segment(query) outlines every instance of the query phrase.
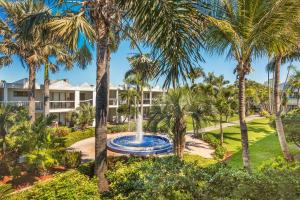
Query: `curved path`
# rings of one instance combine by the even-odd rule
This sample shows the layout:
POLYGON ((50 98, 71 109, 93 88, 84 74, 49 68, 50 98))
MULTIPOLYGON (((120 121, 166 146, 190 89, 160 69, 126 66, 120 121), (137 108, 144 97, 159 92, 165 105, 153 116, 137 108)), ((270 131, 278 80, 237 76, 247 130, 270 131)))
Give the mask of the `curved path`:
MULTIPOLYGON (((194 137, 193 136, 193 132, 189 131, 187 135, 185 136, 186 142, 185 154, 186 153, 196 155, 198 155, 205 158, 213 158, 214 149, 207 143, 201 140, 194 137)), ((82 158, 84 162, 90 160, 94 160, 95 154, 95 139, 96 138, 92 137, 79 141, 72 145, 69 149, 82 152, 82 158)), ((208 127, 201 130, 201 132, 208 132, 220 129, 218 125, 215 126, 209 127, 208 127)), ((239 121, 235 121, 233 122, 223 123, 223 128, 232 126, 236 126, 239 125, 239 121)), ((132 132, 125 132, 123 133, 109 134, 107 135, 108 139, 109 139, 115 136, 125 135, 132 134, 132 132)), ((253 115, 246 118, 247 123, 248 122, 253 120, 263 118, 257 115, 253 115)), ((123 154, 121 154, 110 151, 108 151, 108 156, 119 156, 123 154)))

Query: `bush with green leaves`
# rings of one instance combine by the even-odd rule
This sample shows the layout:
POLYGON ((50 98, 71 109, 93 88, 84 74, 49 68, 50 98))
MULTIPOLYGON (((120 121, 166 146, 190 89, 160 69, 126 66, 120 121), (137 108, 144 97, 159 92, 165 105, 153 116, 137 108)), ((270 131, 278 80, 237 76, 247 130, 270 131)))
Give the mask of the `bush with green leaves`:
POLYGON ((135 158, 131 159, 127 162, 118 162, 114 169, 108 172, 108 178, 110 182, 110 194, 105 198, 112 199, 206 199, 252 199, 256 200, 265 199, 298 199, 300 190, 300 181, 298 177, 300 176, 300 162, 287 162, 283 160, 274 160, 263 165, 261 169, 250 174, 246 171, 241 169, 233 169, 223 164, 213 165, 205 168, 201 168, 194 164, 181 161, 174 157, 164 157, 162 158, 149 158, 144 160, 135 158))
POLYGON ((60 126, 62 127, 53 128, 49 128, 49 130, 51 133, 52 134, 59 137, 64 137, 71 133, 72 131, 72 129, 64 126, 60 126))
POLYGON ((13 187, 9 184, 3 184, 5 185, 0 185, 0 200, 6 200, 11 192, 13 191, 12 188, 13 187))
POLYGON ((48 181, 35 184, 32 188, 23 192, 13 194, 8 200, 39 200, 60 199, 69 200, 80 199, 85 200, 83 199, 96 200, 101 198, 98 192, 96 181, 95 179, 91 179, 77 171, 73 170, 67 172, 56 175, 53 180, 48 181))
POLYGON ((211 135, 206 134, 203 136, 203 140, 210 144, 215 150, 214 157, 217 159, 223 159, 227 151, 225 147, 221 145, 220 140, 215 137, 211 135))
POLYGON ((94 137, 95 133, 95 129, 93 128, 88 128, 84 130, 79 130, 72 132, 65 137, 65 146, 68 147, 75 143, 79 141, 87 138, 94 137))
POLYGON ((63 157, 63 165, 68 168, 76 168, 80 165, 81 161, 81 156, 82 156, 81 152, 71 151, 66 151, 63 157))
POLYGON ((291 110, 291 111, 284 115, 282 119, 286 135, 288 141, 292 142, 300 148, 300 123, 296 123, 300 121, 300 109, 294 109, 296 110, 291 110))

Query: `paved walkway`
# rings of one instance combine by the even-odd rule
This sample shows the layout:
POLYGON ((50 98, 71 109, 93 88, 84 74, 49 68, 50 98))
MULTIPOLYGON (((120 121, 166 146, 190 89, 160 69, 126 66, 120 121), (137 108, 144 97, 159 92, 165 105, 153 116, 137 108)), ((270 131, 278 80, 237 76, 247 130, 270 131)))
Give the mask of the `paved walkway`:
MULTIPOLYGON (((194 137, 192 131, 190 131, 186 136, 186 145, 185 152, 190 154, 197 155, 198 155, 205 158, 213 158, 214 149, 207 143, 201 140, 194 137)), ((83 152, 82 153, 82 157, 83 161, 93 160, 95 156, 95 139, 96 138, 92 137, 80 141, 74 144, 70 147, 70 149, 83 152)), ((201 132, 208 132, 212 131, 217 130, 219 129, 219 125, 215 125, 215 126, 208 127, 201 130, 201 132)), ((107 135, 108 139, 117 136, 132 134, 132 132, 123 132, 125 133, 109 134, 107 135)), ((223 127, 225 128, 227 127, 239 125, 239 121, 235 121, 233 122, 223 123, 223 127)), ((257 115, 253 115, 246 118, 246 121, 251 121, 257 119, 263 118, 257 115)), ((110 151, 108 151, 108 156, 117 156, 121 155, 121 154, 110 151)))

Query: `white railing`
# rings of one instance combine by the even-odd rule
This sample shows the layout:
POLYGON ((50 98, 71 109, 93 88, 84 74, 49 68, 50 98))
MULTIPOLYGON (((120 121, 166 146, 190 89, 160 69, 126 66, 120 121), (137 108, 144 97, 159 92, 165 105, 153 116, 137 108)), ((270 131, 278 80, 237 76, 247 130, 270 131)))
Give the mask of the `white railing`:
POLYGON ((50 109, 75 109, 75 101, 73 100, 71 101, 50 101, 50 109))
MULTIPOLYGON (((11 106, 24 107, 28 107, 29 105, 29 101, 0 101, 0 104, 3 106, 9 106, 7 105, 11 106)), ((43 110, 43 102, 39 101, 35 101, 35 104, 36 110, 43 110)))
POLYGON ((86 100, 80 100, 80 104, 88 104, 86 103, 93 105, 93 99, 88 99, 86 100))

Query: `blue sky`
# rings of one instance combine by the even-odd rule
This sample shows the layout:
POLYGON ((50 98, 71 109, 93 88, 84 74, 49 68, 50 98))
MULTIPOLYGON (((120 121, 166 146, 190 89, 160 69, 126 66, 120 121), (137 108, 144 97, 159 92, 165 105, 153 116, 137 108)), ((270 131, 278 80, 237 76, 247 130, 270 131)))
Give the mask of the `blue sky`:
MULTIPOLYGON (((129 48, 129 42, 125 41, 121 43, 118 51, 112 55, 111 64, 111 82, 114 86, 122 83, 125 72, 129 69, 129 65, 126 58, 135 51, 129 48)), ((218 75, 224 75, 224 77, 232 82, 234 82, 236 78, 233 72, 235 66, 235 62, 231 60, 226 60, 225 56, 211 55, 204 52, 203 55, 207 63, 199 63, 204 68, 205 72, 213 72, 218 75)), ((92 64, 88 66, 87 70, 82 70, 75 67, 72 71, 66 71, 62 68, 59 72, 50 75, 50 79, 62 79, 66 78, 73 84, 77 85, 86 82, 90 84, 95 84, 96 73, 95 60, 94 58, 92 64)), ((0 69, 0 80, 5 80, 9 82, 28 77, 28 71, 22 67, 18 59, 14 59, 14 61, 12 65, 6 68, 0 69)), ((260 58, 253 61, 254 72, 249 75, 248 78, 262 83, 267 80, 267 75, 265 71, 265 67, 267 63, 268 59, 266 58, 260 58)), ((40 69, 37 74, 37 79, 38 83, 43 83, 43 69, 40 69)), ((286 74, 286 64, 282 68, 281 77, 282 82, 286 74)), ((300 69, 300 63, 294 63, 299 69, 300 69)), ((158 84, 162 83, 160 81, 158 84)))

